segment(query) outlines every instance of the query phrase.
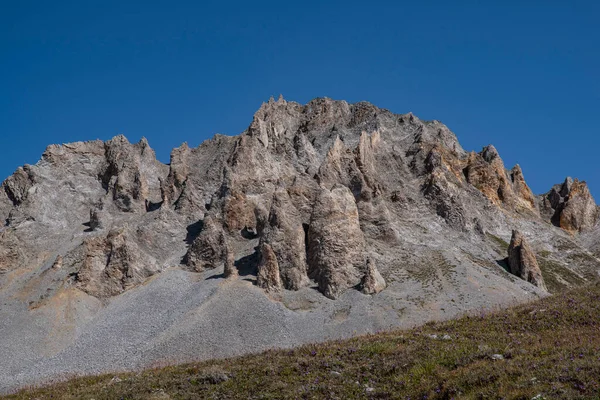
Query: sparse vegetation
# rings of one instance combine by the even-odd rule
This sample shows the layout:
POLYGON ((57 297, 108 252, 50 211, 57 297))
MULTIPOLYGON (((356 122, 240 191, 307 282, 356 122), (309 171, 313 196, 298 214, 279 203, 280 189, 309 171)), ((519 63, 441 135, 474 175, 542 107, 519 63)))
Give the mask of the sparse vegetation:
POLYGON ((573 287, 581 286, 585 284, 586 280, 567 268, 551 259, 538 254, 537 259, 539 265, 547 287, 550 293, 557 293, 573 287))
POLYGON ((452 264, 446 259, 442 253, 434 251, 426 257, 413 264, 409 264, 405 266, 411 278, 416 280, 425 287, 430 287, 442 289, 442 284, 443 280, 452 281, 455 279, 455 272, 456 266, 452 264))
POLYGON ((600 283, 593 284, 535 302, 496 313, 484 313, 441 323, 433 323, 408 331, 396 331, 286 350, 275 350, 256 355, 158 369, 135 373, 80 378, 44 388, 20 392, 6 399, 178 399, 278 399, 282 398, 339 399, 364 398, 395 399, 505 398, 518 399, 562 398, 567 399, 600 397, 600 357, 598 353, 600 346, 600 283))
POLYGON ((507 252, 510 244, 501 238, 490 233, 487 233, 487 235, 500 249, 502 253, 503 254, 507 252))

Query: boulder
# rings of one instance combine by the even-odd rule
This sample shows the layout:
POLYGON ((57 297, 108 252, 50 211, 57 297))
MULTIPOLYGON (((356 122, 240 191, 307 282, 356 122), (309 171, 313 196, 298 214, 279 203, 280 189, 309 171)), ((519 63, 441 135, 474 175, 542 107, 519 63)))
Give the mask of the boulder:
POLYGON ((367 269, 365 274, 362 279, 360 286, 361 290, 364 294, 376 294, 380 292, 386 288, 386 282, 377 269, 374 262, 371 258, 367 258, 367 269))
POLYGON ((537 262, 535 254, 522 234, 518 230, 513 230, 510 244, 508 250, 508 263, 512 274, 521 278, 546 291, 547 289, 542 276, 541 270, 537 262))

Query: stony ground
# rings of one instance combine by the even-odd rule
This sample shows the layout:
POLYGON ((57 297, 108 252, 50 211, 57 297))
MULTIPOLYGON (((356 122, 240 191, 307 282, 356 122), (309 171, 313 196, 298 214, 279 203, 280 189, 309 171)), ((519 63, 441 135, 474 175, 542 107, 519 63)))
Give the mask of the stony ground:
POLYGON ((596 283, 522 306, 495 313, 482 312, 443 323, 430 323, 416 329, 383 333, 285 350, 272 350, 262 354, 148 370, 131 374, 112 374, 76 379, 45 388, 23 391, 6 399, 159 399, 270 399, 293 398, 318 399, 447 399, 451 398, 472 399, 587 399, 600 397, 600 362, 597 350, 600 346, 600 284, 596 283))

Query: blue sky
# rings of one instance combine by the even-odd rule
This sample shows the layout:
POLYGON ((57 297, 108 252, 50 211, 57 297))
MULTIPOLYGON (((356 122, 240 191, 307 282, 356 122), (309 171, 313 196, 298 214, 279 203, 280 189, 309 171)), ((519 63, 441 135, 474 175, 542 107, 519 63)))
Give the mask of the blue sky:
POLYGON ((568 175, 587 180, 598 199, 600 195, 600 176, 596 162, 600 101, 600 3, 595 1, 343 1, 112 1, 2 1, 0 16, 0 175, 5 178, 19 165, 36 162, 48 144, 110 137, 123 132, 132 142, 146 136, 162 161, 168 161, 169 150, 185 141, 194 147, 215 133, 238 134, 248 126, 256 109, 272 95, 304 103, 320 95, 352 102, 366 100, 397 113, 413 112, 422 119, 439 119, 454 131, 465 148, 473 151, 493 142, 508 166, 520 163, 529 184, 536 193, 544 192, 568 175))

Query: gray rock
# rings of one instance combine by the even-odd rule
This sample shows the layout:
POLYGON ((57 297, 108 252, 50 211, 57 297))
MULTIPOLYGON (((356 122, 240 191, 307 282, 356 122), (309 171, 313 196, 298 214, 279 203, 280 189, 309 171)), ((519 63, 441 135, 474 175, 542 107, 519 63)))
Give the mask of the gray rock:
POLYGON ((274 193, 267 223, 262 230, 261 241, 263 243, 269 244, 276 256, 282 282, 285 288, 291 290, 297 290, 304 286, 308 285, 306 255, 305 232, 303 226, 300 212, 294 206, 286 190, 279 190, 274 193))
POLYGON ((278 292, 282 290, 283 286, 280 276, 280 267, 279 267, 276 255, 271 246, 271 245, 264 243, 260 246, 260 261, 258 267, 257 282, 257 286, 264 289, 268 292, 278 292))
POLYGON ((365 243, 364 236, 360 228, 358 210, 351 192, 346 186, 337 185, 330 189, 322 189, 316 201, 312 215, 308 232, 308 260, 310 277, 317 281, 320 290, 325 296, 334 299, 347 289, 358 284, 365 270, 365 243))
POLYGON ((374 262, 371 258, 367 258, 367 267, 366 272, 362 279, 361 284, 361 291, 366 294, 376 294, 384 290, 387 285, 384 279, 379 272, 376 267, 374 262))
POLYGON ((133 146, 122 134, 104 143, 106 163, 99 175, 103 187, 110 193, 115 204, 121 211, 145 211, 147 203, 153 201, 158 203, 161 201, 160 180, 164 170, 164 166, 156 160, 155 152, 150 148, 145 138, 133 146))
POLYGON ((592 229, 598 220, 598 209, 586 183, 586 182, 567 177, 562 185, 555 185, 549 192, 542 196, 542 209, 545 216, 555 225, 560 227, 569 232, 581 232, 592 229))
POLYGON ((158 268, 154 260, 140 250, 134 241, 128 239, 125 229, 110 231, 106 237, 101 236, 87 239, 82 243, 84 255, 76 275, 77 287, 87 293, 97 297, 108 297, 118 295, 129 288, 142 282, 156 272, 158 268))
POLYGON ((103 214, 101 209, 95 208, 91 210, 90 211, 90 217, 89 224, 90 228, 92 231, 99 230, 104 228, 103 218, 103 214))
POLYGON ((223 274, 225 278, 235 278, 239 276, 238 270, 235 266, 235 256, 232 250, 229 245, 226 245, 225 250, 226 250, 225 255, 224 274, 223 274))
POLYGON ((22 204, 27 199, 30 189, 34 186, 35 180, 32 170, 27 164, 23 167, 19 167, 15 173, 4 181, 2 185, 6 194, 15 206, 22 204))
POLYGON ((537 262, 535 254, 522 234, 518 230, 513 230, 510 244, 508 250, 508 263, 512 274, 513 274, 529 282, 542 289, 547 291, 540 268, 537 262))
POLYGON ((529 249, 559 265, 553 285, 582 285, 600 270, 600 229, 595 222, 595 204, 580 181, 569 180, 544 197, 532 197, 519 166, 506 170, 497 150, 490 145, 478 153, 465 153, 454 134, 439 121, 422 121, 411 113, 396 114, 364 102, 354 104, 323 98, 302 105, 282 98, 262 104, 246 130, 236 137, 217 135, 194 149, 185 144, 173 150, 169 166, 159 162, 145 140, 133 145, 124 138, 49 146, 37 164, 23 167, 4 182, 0 197, 0 297, 0 320, 12 321, 0 326, 0 391, 75 373, 100 373, 151 366, 166 359, 175 362, 231 356, 274 347, 286 347, 454 317, 470 310, 494 309, 546 296, 546 291, 508 273, 497 264, 504 256, 513 228, 527 236, 529 249), (385 277, 386 288, 374 296, 363 296, 358 290, 377 291, 383 286, 374 271, 385 277), (581 281, 561 279, 564 275, 581 277, 581 281), (62 268, 51 268, 61 255, 62 268), (367 266, 367 256, 378 265, 367 266))
POLYGON ((195 271, 200 272, 206 269, 213 269, 223 264, 226 260, 226 238, 221 224, 213 216, 207 216, 203 221, 202 230, 198 236, 193 242, 184 258, 185 264, 191 269, 195 271))

